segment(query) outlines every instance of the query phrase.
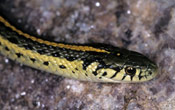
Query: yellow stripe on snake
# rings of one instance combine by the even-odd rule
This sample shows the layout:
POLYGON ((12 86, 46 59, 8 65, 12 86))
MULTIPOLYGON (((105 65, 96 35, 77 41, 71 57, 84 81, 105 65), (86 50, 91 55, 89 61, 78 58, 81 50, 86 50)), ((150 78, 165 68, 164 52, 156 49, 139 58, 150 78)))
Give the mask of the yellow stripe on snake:
POLYGON ((0 15, 0 53, 9 58, 16 61, 34 68, 42 70, 59 75, 66 77, 84 81, 101 82, 110 82, 114 83, 119 82, 117 83, 128 82, 142 82, 150 80, 154 78, 157 74, 157 68, 156 64, 143 55, 133 51, 127 50, 122 48, 114 47, 110 45, 98 44, 87 44, 87 45, 60 43, 52 42, 40 39, 23 32, 12 25, 0 15))

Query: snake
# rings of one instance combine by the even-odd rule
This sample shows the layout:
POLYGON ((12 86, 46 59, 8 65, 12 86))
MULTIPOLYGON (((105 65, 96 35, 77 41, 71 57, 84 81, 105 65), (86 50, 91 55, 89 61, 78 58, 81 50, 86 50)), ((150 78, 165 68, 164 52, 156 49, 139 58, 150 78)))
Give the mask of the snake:
POLYGON ((0 15, 0 53, 10 59, 30 67, 40 70, 55 74, 61 76, 78 80, 83 81, 99 82, 110 83, 130 83, 143 82, 148 81, 156 77, 158 68, 156 64, 147 57, 137 52, 125 49, 126 48, 116 47, 111 45, 99 43, 79 44, 72 44, 60 42, 50 41, 39 38, 24 32, 16 27, 4 17, 0 15))

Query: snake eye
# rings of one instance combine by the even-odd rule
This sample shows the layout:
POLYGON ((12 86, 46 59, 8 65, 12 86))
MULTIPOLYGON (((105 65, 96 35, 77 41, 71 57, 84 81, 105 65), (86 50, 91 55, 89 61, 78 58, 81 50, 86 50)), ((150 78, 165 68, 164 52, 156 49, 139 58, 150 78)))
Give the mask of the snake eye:
POLYGON ((127 67, 126 66, 125 71, 127 75, 131 75, 131 76, 135 75, 136 71, 136 68, 131 67, 127 67))

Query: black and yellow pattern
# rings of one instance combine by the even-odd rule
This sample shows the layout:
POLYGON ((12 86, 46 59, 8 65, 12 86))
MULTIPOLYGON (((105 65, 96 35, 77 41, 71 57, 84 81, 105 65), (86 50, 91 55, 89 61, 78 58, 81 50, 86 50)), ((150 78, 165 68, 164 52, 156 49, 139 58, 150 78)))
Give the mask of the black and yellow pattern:
POLYGON ((52 42, 40 39, 25 33, 18 29, 13 26, 2 17, 0 15, 0 51, 3 55, 7 56, 11 59, 19 62, 34 68, 42 70, 59 75, 80 80, 98 82, 141 82, 149 80, 153 78, 157 75, 157 66, 151 61, 146 57, 138 53, 124 49, 115 47, 109 45, 95 44, 84 45, 72 44, 60 43, 52 42))

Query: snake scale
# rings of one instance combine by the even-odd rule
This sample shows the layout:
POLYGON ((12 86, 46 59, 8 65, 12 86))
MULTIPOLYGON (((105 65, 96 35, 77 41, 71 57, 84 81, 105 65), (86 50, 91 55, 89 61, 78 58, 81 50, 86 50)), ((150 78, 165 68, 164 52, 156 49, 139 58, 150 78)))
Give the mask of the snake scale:
POLYGON ((150 80, 154 78, 157 74, 157 68, 156 64, 143 55, 139 53, 121 48, 103 44, 72 44, 52 42, 35 37, 23 32, 12 25, 5 19, 0 15, 0 53, 5 56, 11 59, 26 65, 37 69, 42 70, 59 75, 70 78, 72 78, 84 81, 101 82, 121 83, 124 82, 142 82, 150 80))

